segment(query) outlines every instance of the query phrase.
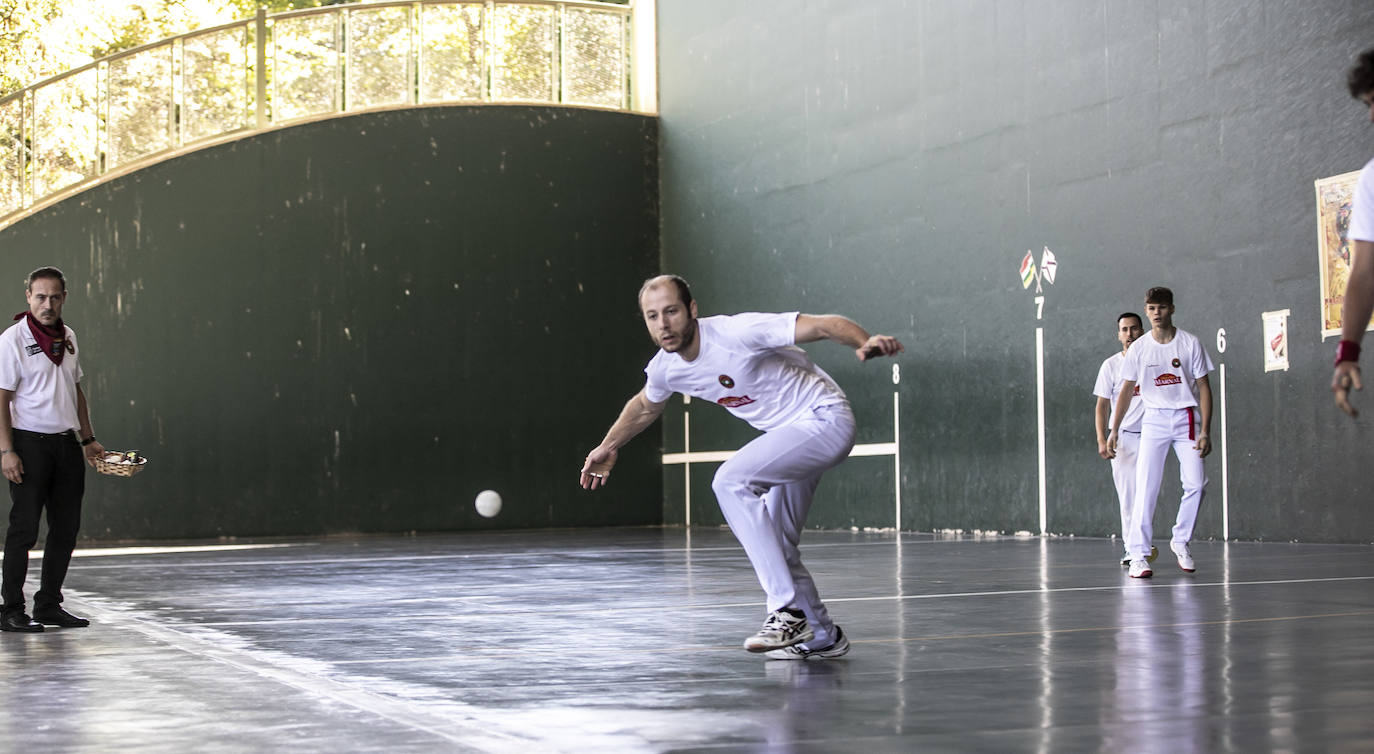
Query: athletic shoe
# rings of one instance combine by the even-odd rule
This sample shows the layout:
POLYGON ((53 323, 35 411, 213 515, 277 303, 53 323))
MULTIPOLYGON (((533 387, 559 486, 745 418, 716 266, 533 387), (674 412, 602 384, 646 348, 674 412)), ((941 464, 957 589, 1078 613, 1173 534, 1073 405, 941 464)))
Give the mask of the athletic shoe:
POLYGON ((1146 559, 1142 558, 1137 558, 1131 562, 1129 572, 1130 578, 1150 578, 1152 575, 1152 571, 1146 559))
POLYGON ((766 652, 765 656, 770 659, 789 660, 806 660, 811 658, 830 659, 844 656, 850 649, 850 643, 840 627, 835 626, 835 639, 829 646, 818 649, 809 649, 800 644, 766 652))
POLYGON ((1194 561, 1188 543, 1172 543, 1171 548, 1177 559, 1180 569, 1185 572, 1192 573, 1196 570, 1194 561))
POLYGON ((794 613, 786 609, 781 609, 770 614, 759 632, 745 640, 744 648, 750 652, 761 653, 784 648, 810 640, 814 637, 814 633, 809 627, 807 619, 800 612, 794 613))
MULTIPOLYGON (((1123 553, 1121 561, 1120 560, 1122 566, 1129 566, 1134 557, 1127 551, 1123 553)), ((1152 545, 1150 554, 1145 559, 1146 561, 1151 563, 1155 561, 1158 556, 1158 549, 1152 545)))

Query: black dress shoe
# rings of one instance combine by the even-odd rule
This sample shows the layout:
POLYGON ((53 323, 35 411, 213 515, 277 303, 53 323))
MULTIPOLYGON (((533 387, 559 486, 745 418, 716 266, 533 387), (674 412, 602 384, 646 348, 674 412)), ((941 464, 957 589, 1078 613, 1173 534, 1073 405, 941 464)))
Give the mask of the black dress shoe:
POLYGON ((42 625, 62 627, 66 628, 73 627, 87 627, 91 622, 87 619, 75 616, 55 605, 44 607, 35 607, 33 619, 42 625))
POLYGON ((43 625, 34 621, 26 614, 22 612, 13 612, 0 617, 0 630, 8 632, 40 632, 44 631, 43 625))

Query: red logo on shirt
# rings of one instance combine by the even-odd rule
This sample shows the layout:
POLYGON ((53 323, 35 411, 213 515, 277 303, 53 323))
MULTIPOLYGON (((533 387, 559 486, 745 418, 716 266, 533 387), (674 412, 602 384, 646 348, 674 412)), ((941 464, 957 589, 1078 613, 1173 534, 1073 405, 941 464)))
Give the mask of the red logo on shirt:
POLYGON ((739 397, 731 396, 722 398, 715 402, 727 408, 739 408, 757 402, 748 396, 739 397))
POLYGON ((1177 385, 1182 384, 1182 379, 1177 375, 1167 373, 1163 373, 1154 379, 1156 386, 1162 387, 1172 385, 1177 385))

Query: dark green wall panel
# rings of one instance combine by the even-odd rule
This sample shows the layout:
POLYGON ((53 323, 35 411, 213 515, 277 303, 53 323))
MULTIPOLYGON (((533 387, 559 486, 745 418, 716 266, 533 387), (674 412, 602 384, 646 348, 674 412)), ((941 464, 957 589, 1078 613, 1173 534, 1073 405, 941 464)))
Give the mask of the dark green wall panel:
POLYGON ((616 484, 594 497, 576 487, 576 469, 637 383, 635 371, 598 367, 642 359, 650 349, 633 309, 633 290, 657 269, 656 124, 651 118, 599 111, 529 107, 452 107, 367 114, 297 126, 189 154, 106 183, 0 231, 0 271, 16 311, 23 307, 22 276, 38 264, 59 264, 73 286, 66 317, 80 335, 95 426, 107 445, 140 447, 153 461, 145 473, 129 481, 91 477, 83 533, 94 538, 184 537, 658 523, 661 482, 652 442, 628 449, 616 484), (471 508, 476 492, 498 489, 507 501, 501 517, 481 520, 471 508))
MULTIPOLYGON (((1374 4, 1349 0, 1259 3, 1246 0, 911 0, 906 2, 661 0, 659 7, 663 266, 692 280, 704 314, 752 310, 838 311, 902 339, 902 492, 904 529, 1038 530, 1035 329, 1044 327, 1048 531, 1103 536, 1119 527, 1108 467, 1095 453, 1091 392, 1097 367, 1116 348, 1112 320, 1154 284, 1172 285, 1178 295, 1178 325, 1197 333, 1227 370, 1230 531, 1233 538, 1374 541, 1367 417, 1352 423, 1335 412, 1327 389, 1333 341, 1321 342, 1313 180, 1357 169, 1374 153, 1374 129, 1344 89, 1344 71, 1357 51, 1374 43, 1374 4), (1048 247, 1059 257, 1059 279, 1046 287, 1043 321, 1016 273, 1022 254, 1048 247), (1290 309, 1290 371, 1264 373, 1261 312, 1290 309), (1224 327, 1229 348, 1218 355, 1215 334, 1224 327)), ((864 488, 872 459, 853 459, 829 475, 818 505, 816 522, 884 526, 890 500, 864 488)), ((860 418, 860 442, 884 434, 892 385, 830 345, 808 348, 849 392, 860 418)), ((1211 480, 1197 536, 1221 536, 1221 451, 1206 463, 1211 480)), ((693 449, 723 450, 740 438, 699 420, 692 406, 693 449)), ((1155 526, 1162 531, 1177 506, 1177 476, 1166 479, 1155 526)), ((670 519, 681 474, 670 468, 664 476, 670 519)))

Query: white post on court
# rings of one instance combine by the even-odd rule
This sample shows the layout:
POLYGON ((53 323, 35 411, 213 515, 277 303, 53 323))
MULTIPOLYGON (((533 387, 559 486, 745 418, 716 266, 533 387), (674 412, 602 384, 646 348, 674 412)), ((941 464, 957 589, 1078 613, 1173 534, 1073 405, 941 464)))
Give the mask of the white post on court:
MULTIPOLYGON (((1045 394, 1044 383, 1043 327, 1036 327, 1036 381, 1037 403, 1038 443, 1039 511, 1039 531, 1042 536, 1046 533, 1047 525, 1046 448, 1045 394)), ((1043 304, 1043 297, 1036 297, 1036 304, 1043 304)))
MULTIPOLYGON (((900 430, 899 411, 899 391, 894 389, 893 398, 893 425, 894 433, 893 437, 894 475, 894 501, 895 509, 894 518, 896 531, 900 533, 902 525, 901 504, 901 492, 900 430)), ((895 386, 899 384, 900 378, 900 371, 899 364, 893 363, 892 368, 892 381, 895 386)))
POLYGON ((690 396, 683 395, 684 411, 683 415, 684 437, 683 450, 684 462, 684 525, 690 529, 691 523, 691 514, 690 510, 691 498, 690 468, 691 464, 690 433, 690 414, 686 407, 690 402, 690 396))
MULTIPOLYGON (((1227 445, 1226 386, 1226 372, 1225 363, 1219 363, 1219 386, 1220 398, 1219 402, 1221 434, 1222 492, 1223 520, 1223 541, 1229 541, 1229 487, 1227 445)), ((1216 337, 1216 345, 1220 362, 1220 356, 1226 352, 1226 333, 1224 328, 1219 328, 1216 337)))
POLYGON ((1225 363, 1220 365, 1220 397, 1221 431, 1222 493, 1223 517, 1223 541, 1229 541, 1229 494, 1227 444, 1226 379, 1225 363))

